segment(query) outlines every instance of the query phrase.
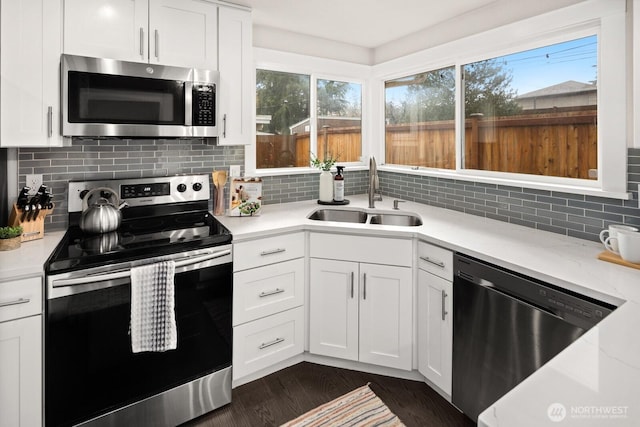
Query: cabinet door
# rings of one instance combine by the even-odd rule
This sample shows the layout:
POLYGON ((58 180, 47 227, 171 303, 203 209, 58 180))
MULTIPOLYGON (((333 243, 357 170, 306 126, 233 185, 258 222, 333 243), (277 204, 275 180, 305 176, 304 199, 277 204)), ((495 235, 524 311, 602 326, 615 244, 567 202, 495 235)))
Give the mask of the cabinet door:
POLYGON ((452 305, 453 295, 452 284, 448 281, 419 269, 418 301, 418 369, 424 376, 448 395, 451 395, 452 379, 452 305))
POLYGON ((62 142, 59 130, 59 72, 61 29, 61 5, 59 1, 43 0, 1 0, 0 5, 0 56, 0 147, 37 147, 60 146, 62 142))
POLYGON ((148 0, 64 0, 64 36, 63 49, 64 53, 85 56, 140 62, 147 62, 149 54, 148 31, 148 0))
POLYGON ((411 370, 412 360, 412 277, 411 268, 370 264, 360 264, 361 285, 360 290, 360 345, 359 360, 363 362, 386 366, 400 369, 411 370))
POLYGON ((218 145, 247 145, 251 143, 253 132, 252 110, 253 90, 252 35, 251 12, 233 8, 219 7, 219 62, 220 82, 219 95, 220 105, 218 117, 220 130, 218 138, 218 145))
POLYGON ((41 339, 41 315, 0 323, 0 387, 0 427, 13 427, 38 426, 42 425, 42 369, 41 356, 42 352, 41 339))
POLYGON ((311 353, 353 360, 358 360, 358 274, 359 268, 357 263, 311 258, 310 263, 310 334, 309 341, 311 353))
POLYGON ((161 64, 217 70, 217 5, 197 0, 149 0, 149 62, 161 64))

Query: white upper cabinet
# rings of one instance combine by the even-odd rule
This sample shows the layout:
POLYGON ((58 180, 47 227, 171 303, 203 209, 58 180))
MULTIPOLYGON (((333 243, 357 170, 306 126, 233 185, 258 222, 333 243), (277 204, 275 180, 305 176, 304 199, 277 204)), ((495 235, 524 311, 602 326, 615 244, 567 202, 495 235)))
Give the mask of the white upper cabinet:
POLYGON ((137 62, 147 62, 169 65, 211 69, 217 69, 217 5, 197 0, 64 0, 64 53, 137 62))
POLYGON ((64 0, 64 52, 69 54, 141 62, 148 62, 148 46, 149 23, 148 0, 64 0))
POLYGON ((149 0, 149 62, 167 65, 184 66, 214 70, 218 68, 217 53, 217 5, 197 0, 149 0))
POLYGON ((247 145, 251 143, 253 132, 253 106, 252 101, 254 97, 252 46, 252 25, 251 12, 228 7, 219 7, 219 40, 220 103, 218 116, 220 133, 218 139, 218 145, 247 145))
POLYGON ((59 129, 59 60, 61 49, 61 2, 48 0, 1 0, 0 5, 1 32, 0 61, 0 147, 45 147, 62 145, 59 129))

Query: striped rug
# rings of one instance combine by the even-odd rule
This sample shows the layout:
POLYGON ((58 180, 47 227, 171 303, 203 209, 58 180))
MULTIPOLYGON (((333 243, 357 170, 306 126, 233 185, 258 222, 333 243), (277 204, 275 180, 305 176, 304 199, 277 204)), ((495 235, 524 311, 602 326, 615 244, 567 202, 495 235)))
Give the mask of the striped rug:
POLYGON ((282 427, 375 427, 400 427, 405 426, 375 394, 367 384, 332 401, 320 406, 281 426, 282 427))

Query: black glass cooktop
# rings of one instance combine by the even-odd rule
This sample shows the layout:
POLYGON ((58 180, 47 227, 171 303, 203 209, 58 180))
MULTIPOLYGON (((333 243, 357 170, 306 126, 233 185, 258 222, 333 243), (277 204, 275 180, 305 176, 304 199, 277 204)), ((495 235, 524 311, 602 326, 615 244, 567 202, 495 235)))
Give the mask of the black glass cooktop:
POLYGON ((54 274, 133 260, 153 257, 226 244, 232 241, 231 233, 215 218, 207 211, 185 212, 177 214, 124 220, 117 231, 101 234, 86 234, 77 225, 71 226, 49 260, 46 267, 47 274, 54 274))

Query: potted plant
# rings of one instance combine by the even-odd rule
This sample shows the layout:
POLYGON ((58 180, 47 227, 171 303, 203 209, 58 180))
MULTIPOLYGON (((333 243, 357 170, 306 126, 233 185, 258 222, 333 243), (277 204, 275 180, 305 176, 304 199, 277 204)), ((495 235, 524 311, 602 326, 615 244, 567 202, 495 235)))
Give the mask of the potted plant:
POLYGON ((331 202, 333 199, 333 176, 330 171, 332 166, 337 162, 337 157, 333 157, 330 155, 325 155, 324 159, 321 160, 311 152, 311 166, 321 170, 319 190, 319 200, 322 202, 331 202))
POLYGON ((21 243, 21 236, 23 232, 23 228, 19 226, 14 227, 9 226, 5 227, 0 227, 0 251, 4 251, 16 249, 20 247, 21 243))

